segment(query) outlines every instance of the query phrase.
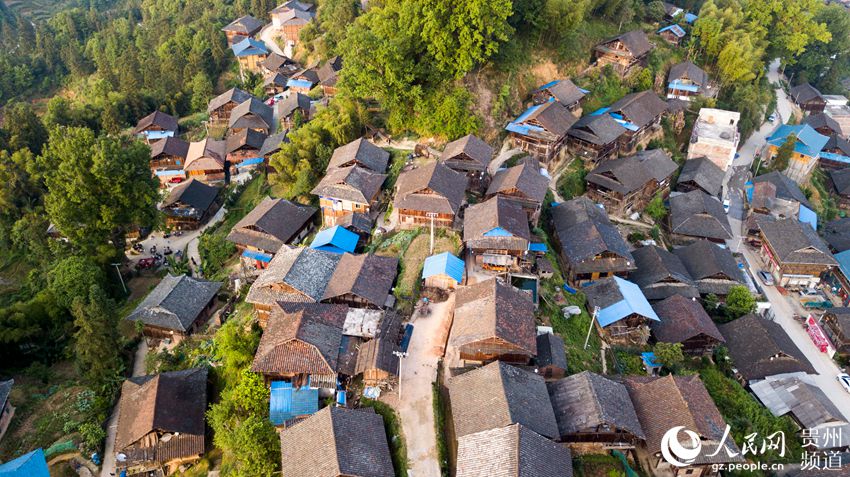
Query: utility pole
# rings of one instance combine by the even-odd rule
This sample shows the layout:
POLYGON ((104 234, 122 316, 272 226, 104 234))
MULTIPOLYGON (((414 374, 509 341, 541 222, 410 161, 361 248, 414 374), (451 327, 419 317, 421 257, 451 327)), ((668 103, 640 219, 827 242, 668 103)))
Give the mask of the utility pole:
POLYGON ((584 345, 583 349, 587 349, 588 344, 590 335, 593 328, 593 324, 597 317, 598 311, 599 313, 599 307, 595 305, 592 313, 590 325, 588 331, 584 345))
POLYGON ((394 351, 393 354, 399 358, 399 370, 398 375, 399 379, 398 388, 398 398, 400 402, 402 398, 402 380, 403 382, 402 373, 402 368, 403 358, 408 357, 408 352, 394 351))
POLYGON ((425 215, 431 219, 430 226, 430 248, 429 255, 433 255, 434 251, 434 239, 435 217, 439 214, 431 212, 429 212, 425 215))
POLYGON ((120 283, 121 281, 122 288, 125 294, 129 293, 128 292, 122 277, 120 270, 120 264, 118 263, 113 263, 111 264, 115 267, 119 277, 120 283))

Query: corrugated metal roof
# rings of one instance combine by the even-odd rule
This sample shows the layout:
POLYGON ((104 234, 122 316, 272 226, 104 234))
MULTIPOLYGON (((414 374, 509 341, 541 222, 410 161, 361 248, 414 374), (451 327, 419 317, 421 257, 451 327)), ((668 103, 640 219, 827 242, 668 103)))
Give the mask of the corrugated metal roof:
POLYGON ((834 258, 838 261, 840 270, 846 277, 850 277, 850 250, 846 250, 846 251, 835 254, 834 258))
POLYGON ((50 477, 43 450, 40 448, 0 465, 0 476, 7 477, 50 477))
POLYGON ((657 321, 661 321, 639 288, 636 284, 615 276, 613 279, 616 283, 622 298, 621 300, 599 311, 597 319, 601 327, 605 327, 631 314, 635 313, 645 317, 657 321))
POLYGON ((680 38, 684 37, 686 33, 678 24, 673 24, 666 27, 659 29, 657 33, 663 33, 661 32, 669 31, 673 32, 676 36, 680 38))
POLYGON ((292 87, 311 88, 313 85, 313 83, 307 80, 288 79, 286 85, 288 87, 292 87))
POLYGON ((465 265, 463 260, 448 252, 443 253, 427 257, 424 263, 422 275, 423 279, 436 275, 447 275, 459 283, 463 282, 463 277, 465 265))
POLYGON ((235 56, 240 57, 258 55, 267 55, 269 52, 264 42, 260 40, 256 40, 249 37, 231 46, 235 56))
POLYGON ((817 230, 818 220, 817 214, 812 210, 801 204, 799 210, 799 214, 798 218, 800 222, 805 223, 809 223, 815 231, 817 230))
POLYGON ((273 256, 273 255, 260 252, 256 251, 248 250, 246 249, 242 254, 243 257, 245 257, 257 260, 264 262, 270 262, 273 256))
POLYGON ((777 129, 775 133, 768 138, 767 142, 772 145, 779 147, 784 144, 787 138, 790 134, 794 134, 797 139, 795 147, 795 152, 812 157, 818 157, 829 138, 819 133, 807 124, 797 125, 784 124, 777 129))
POLYGON ((545 253, 548 249, 545 243, 535 243, 531 242, 533 243, 529 243, 528 250, 534 252, 536 252, 545 253))
POLYGON ((287 421, 296 418, 311 415, 318 411, 319 398, 318 389, 305 386, 300 388, 294 389, 290 382, 280 381, 274 381, 271 383, 270 404, 269 410, 271 422, 276 425, 282 425, 287 421))
POLYGON ((310 248, 322 250, 337 253, 353 253, 356 248, 359 238, 357 234, 337 225, 319 232, 311 243, 310 248))

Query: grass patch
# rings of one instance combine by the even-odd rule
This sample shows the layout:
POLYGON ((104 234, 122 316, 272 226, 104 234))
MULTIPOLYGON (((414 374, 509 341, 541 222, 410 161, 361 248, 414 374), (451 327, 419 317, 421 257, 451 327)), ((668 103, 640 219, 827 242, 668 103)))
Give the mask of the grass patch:
POLYGON ((407 160, 407 156, 413 152, 411 151, 392 148, 384 148, 384 150, 390 153, 389 165, 387 174, 387 178, 384 184, 384 190, 391 191, 393 190, 396 181, 407 160))
POLYGON ((810 179, 810 183, 814 191, 808 190, 812 193, 809 198, 815 207, 821 222, 827 222, 833 220, 838 216, 840 211, 838 207, 837 202, 831 194, 827 185, 830 180, 825 173, 820 167, 816 167, 813 172, 810 179))
POLYGON ((440 386, 437 382, 433 382, 432 387, 433 398, 432 401, 435 424, 435 430, 437 443, 437 454, 442 477, 447 477, 450 475, 449 464, 448 446, 445 433, 446 419, 445 409, 446 403, 443 402, 443 397, 440 391, 440 386))
POLYGON ((586 170, 582 161, 578 159, 574 159, 567 167, 558 179, 557 184, 557 189, 563 200, 568 200, 583 195, 585 191, 585 179, 588 171, 586 170))
POLYGON ((400 419, 395 410, 385 403, 378 401, 365 399, 360 402, 363 407, 370 407, 374 409, 376 413, 382 416, 386 433, 389 441, 391 454, 396 477, 407 477, 408 473, 408 462, 406 445, 403 433, 400 419))
POLYGON ((619 459, 609 454, 587 454, 574 457, 573 464, 574 475, 577 477, 626 477, 626 473, 622 463, 619 459))

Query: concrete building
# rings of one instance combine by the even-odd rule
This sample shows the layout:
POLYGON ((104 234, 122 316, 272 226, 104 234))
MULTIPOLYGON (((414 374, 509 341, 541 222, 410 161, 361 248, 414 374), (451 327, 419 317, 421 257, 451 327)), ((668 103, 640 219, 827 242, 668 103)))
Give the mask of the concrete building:
POLYGON ((740 136, 737 128, 741 113, 710 108, 702 108, 694 126, 688 150, 687 159, 692 159, 700 157, 705 157, 724 171, 732 164, 739 144, 740 136))

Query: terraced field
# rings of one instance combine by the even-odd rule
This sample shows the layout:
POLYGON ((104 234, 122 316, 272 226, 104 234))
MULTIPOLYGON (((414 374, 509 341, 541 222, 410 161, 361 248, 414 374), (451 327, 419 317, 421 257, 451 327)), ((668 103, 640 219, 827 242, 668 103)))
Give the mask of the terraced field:
POLYGON ((12 11, 30 19, 33 22, 47 21, 53 14, 64 9, 81 5, 81 0, 3 0, 7 7, 12 11))

